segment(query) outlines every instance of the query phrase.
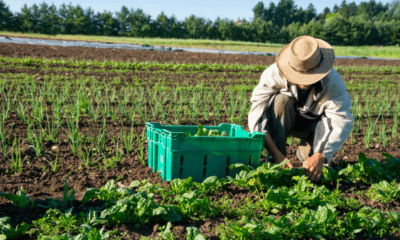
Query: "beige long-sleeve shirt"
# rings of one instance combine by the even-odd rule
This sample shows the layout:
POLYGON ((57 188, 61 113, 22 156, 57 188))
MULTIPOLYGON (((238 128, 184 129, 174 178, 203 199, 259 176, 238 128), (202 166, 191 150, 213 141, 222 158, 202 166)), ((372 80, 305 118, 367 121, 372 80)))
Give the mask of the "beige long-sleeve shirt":
MULTIPOLYGON (((315 152, 321 152, 327 159, 329 165, 334 154, 342 145, 346 140, 353 126, 354 118, 350 111, 351 104, 351 100, 341 76, 333 67, 329 74, 320 81, 320 84, 315 84, 310 91, 305 104, 297 106, 297 110, 302 117, 309 119, 317 119, 320 115, 324 126, 323 134, 314 137, 318 144, 314 148, 315 152)), ((258 121, 273 103, 275 95, 279 93, 287 95, 292 97, 298 101, 298 90, 296 85, 288 83, 286 79, 280 76, 276 63, 270 66, 262 73, 259 84, 254 89, 251 97, 252 107, 248 116, 248 123, 250 132, 254 132, 255 126, 258 121)))

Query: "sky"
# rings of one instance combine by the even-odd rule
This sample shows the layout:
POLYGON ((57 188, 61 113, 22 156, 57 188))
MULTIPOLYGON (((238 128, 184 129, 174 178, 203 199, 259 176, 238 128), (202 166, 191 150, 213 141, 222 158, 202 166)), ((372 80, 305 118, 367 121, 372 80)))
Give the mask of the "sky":
MULTIPOLYGON (((42 0, 38 1, 34 0, 3 0, 12 12, 21 12, 21 8, 26 4, 31 7, 34 3, 38 4, 45 2, 50 5, 53 3, 57 8, 63 3, 67 4, 71 3, 74 7, 79 4, 84 10, 91 6, 95 13, 104 11, 119 12, 124 5, 129 9, 142 9, 144 13, 150 15, 152 19, 156 19, 159 14, 164 11, 165 15, 170 16, 175 15, 176 18, 181 21, 193 14, 193 15, 214 21, 218 18, 227 18, 231 20, 240 19, 252 20, 254 15, 252 9, 261 0, 190 0, 192 1, 184 0, 144 0, 140 1, 124 0, 48 0, 42 0)), ((314 0, 293 0, 298 8, 306 9, 311 2, 314 5, 318 14, 322 12, 325 7, 329 7, 332 11, 334 4, 340 5, 343 0, 332 0, 328 1, 314 0)), ((347 0, 347 4, 354 1, 358 6, 362 2, 369 2, 369 0, 347 0)), ((381 2, 384 4, 393 2, 390 0, 374 0, 378 3, 381 2)), ((262 1, 265 7, 269 7, 270 1, 262 1)), ((273 0, 276 6, 280 0, 273 0)))

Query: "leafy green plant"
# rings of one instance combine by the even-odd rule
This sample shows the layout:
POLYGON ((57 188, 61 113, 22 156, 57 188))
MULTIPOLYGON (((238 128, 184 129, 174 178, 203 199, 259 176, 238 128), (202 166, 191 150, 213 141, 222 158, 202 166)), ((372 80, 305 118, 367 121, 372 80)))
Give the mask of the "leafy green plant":
POLYGON ((64 233, 58 236, 51 236, 53 237, 44 236, 40 233, 39 238, 41 240, 64 240, 77 239, 82 240, 86 239, 91 240, 105 240, 110 238, 112 234, 116 234, 120 232, 118 231, 110 231, 104 232, 104 225, 103 228, 99 230, 88 225, 84 224, 83 224, 78 228, 81 233, 75 236, 69 233, 64 233))
POLYGON ((157 205, 152 198, 149 198, 145 192, 140 192, 126 197, 122 199, 117 201, 113 206, 102 211, 100 218, 106 219, 110 222, 118 225, 129 222, 132 223, 148 223, 149 221, 158 219, 173 222, 181 220, 181 216, 176 213, 174 209, 170 206, 157 205))
POLYGON ((398 216, 389 214, 383 214, 381 210, 377 209, 373 209, 370 207, 363 207, 357 212, 349 212, 344 215, 343 220, 347 230, 350 237, 354 238, 354 234, 359 232, 364 231, 371 236, 374 235, 378 235, 381 237, 386 233, 387 233, 392 229, 393 225, 398 226, 398 216), (397 221, 392 221, 395 219, 397 221))
MULTIPOLYGON (((221 134, 218 130, 207 129, 205 128, 200 124, 198 124, 198 132, 194 135, 195 137, 214 136, 218 136, 229 137, 229 135, 224 130, 221 134)), ((190 133, 188 133, 188 136, 192 136, 192 134, 190 133)))
POLYGON ((235 179, 227 175, 228 180, 233 183, 239 186, 243 187, 247 189, 256 189, 257 192, 259 192, 263 189, 271 187, 272 185, 277 186, 289 185, 294 183, 293 176, 299 176, 304 175, 303 171, 299 168, 287 169, 289 168, 283 169, 281 167, 291 160, 287 160, 279 164, 273 164, 269 162, 263 164, 255 169, 251 166, 248 166, 244 164, 233 164, 228 168, 233 169, 237 168, 243 170, 235 176, 235 179))
POLYGON ((377 182, 381 180, 392 180, 391 175, 384 169, 383 164, 379 162, 374 159, 368 159, 364 153, 359 153, 359 158, 357 163, 353 165, 348 164, 346 168, 343 169, 338 172, 339 176, 346 182, 351 182, 355 183, 360 181, 364 183, 377 182))
POLYGON ((383 180, 378 183, 374 184, 373 184, 367 192, 367 193, 370 197, 372 200, 377 201, 384 203, 389 203, 387 202, 393 201, 397 199, 400 199, 400 185, 396 183, 395 179, 390 183, 389 183, 385 180, 383 180))
POLYGON ((225 179, 219 179, 215 176, 211 176, 204 179, 202 183, 195 183, 197 189, 200 197, 206 194, 212 194, 216 192, 221 191, 224 184, 225 185, 228 181, 225 179))
POLYGON ((256 219, 248 219, 243 216, 241 220, 228 222, 217 227, 217 232, 221 240, 236 239, 240 240, 249 239, 264 239, 265 235, 263 230, 265 229, 264 223, 256 219))
POLYGON ((196 220, 201 219, 203 220, 208 217, 212 217, 220 214, 223 210, 220 205, 210 201, 210 197, 206 196, 202 199, 197 197, 198 191, 190 191, 192 192, 185 193, 181 195, 177 195, 174 200, 178 205, 178 210, 180 214, 184 217, 189 218, 196 220))
POLYGON ((383 160, 387 163, 384 166, 385 171, 389 173, 393 178, 400 175, 400 159, 396 159, 392 157, 393 156, 387 153, 383 153, 381 154, 387 158, 383 160))
POLYGON ((83 219, 84 224, 91 226, 103 225, 108 223, 108 221, 97 216, 97 212, 93 210, 90 210, 89 213, 86 214, 81 212, 80 214, 82 221, 83 219))
POLYGON ((40 219, 32 221, 34 228, 29 232, 32 234, 37 234, 43 238, 47 236, 56 236, 65 233, 71 234, 75 234, 79 232, 78 221, 75 215, 72 215, 72 207, 64 213, 57 209, 51 209, 47 210, 45 216, 40 219))
MULTIPOLYGON (((0 232, 2 232, 5 236, 6 238, 4 239, 16 239, 21 237, 27 234, 27 232, 30 227, 30 225, 24 222, 14 228, 9 224, 10 218, 11 217, 2 217, 4 218, 0 218, 0 232)), ((0 235, 0 239, 2 239, 1 234, 0 235)))
POLYGON ((202 235, 197 227, 186 227, 187 232, 186 239, 187 240, 206 240, 208 239, 207 236, 204 236, 202 235))
POLYGON ((13 204, 17 206, 19 208, 24 208, 28 206, 28 205, 32 203, 31 197, 25 195, 25 191, 23 187, 21 186, 20 190, 15 195, 13 194, 0 192, 0 197, 4 197, 9 200, 13 202, 13 204))

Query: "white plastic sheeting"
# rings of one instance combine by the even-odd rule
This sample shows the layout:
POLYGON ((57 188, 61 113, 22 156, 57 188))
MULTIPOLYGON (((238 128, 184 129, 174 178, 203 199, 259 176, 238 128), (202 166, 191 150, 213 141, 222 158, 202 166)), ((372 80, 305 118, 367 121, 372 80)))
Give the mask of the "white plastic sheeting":
MULTIPOLYGON (((257 55, 269 55, 276 56, 278 53, 264 52, 235 51, 227 50, 203 49, 195 48, 179 48, 175 47, 151 46, 147 46, 132 44, 107 43, 93 42, 74 41, 58 40, 37 39, 29 38, 24 38, 10 37, 0 36, 0 42, 3 43, 28 44, 36 45, 57 46, 82 47, 105 48, 123 49, 136 50, 143 50, 166 51, 182 51, 187 52, 210 53, 226 54, 257 55)), ((361 57, 342 56, 336 56, 336 58, 361 59, 359 58, 361 57)), ((367 57, 366 59, 391 60, 400 60, 400 59, 396 59, 378 58, 367 57)))

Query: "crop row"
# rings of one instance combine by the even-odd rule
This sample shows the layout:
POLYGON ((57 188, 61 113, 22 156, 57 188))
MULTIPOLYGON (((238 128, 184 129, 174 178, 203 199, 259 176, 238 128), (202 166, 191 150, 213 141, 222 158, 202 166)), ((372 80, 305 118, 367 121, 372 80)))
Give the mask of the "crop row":
MULTIPOLYGON (((76 81, 67 83, 67 86, 62 87, 69 91, 74 87, 80 91, 93 92, 98 92, 104 89, 107 94, 113 87, 113 99, 118 99, 123 98, 122 93, 135 94, 139 91, 150 91, 160 92, 164 96, 172 94, 175 96, 184 94, 190 91, 200 93, 206 102, 208 98, 204 96, 208 94, 211 95, 217 94, 217 92, 223 91, 223 96, 227 95, 226 91, 241 92, 251 90, 254 86, 235 85, 235 87, 230 85, 223 87, 213 84, 212 88, 207 86, 204 82, 200 82, 195 86, 191 86, 187 83, 176 84, 172 87, 167 86, 157 83, 153 85, 151 90, 149 88, 148 83, 146 83, 147 87, 140 87, 138 88, 133 85, 118 90, 109 83, 101 84, 95 81, 90 81, 93 83, 91 87, 84 86, 83 83, 88 83, 83 79, 77 79, 76 81)), ((375 95, 370 94, 365 90, 359 94, 351 92, 353 115, 362 118, 366 112, 369 118, 373 114, 379 114, 382 110, 388 116, 390 116, 392 112, 400 112, 399 94, 395 94, 387 92, 381 92, 375 95)), ((22 78, 9 79, 0 81, 0 94, 7 91, 9 95, 4 97, 5 98, 9 97, 12 91, 19 93, 21 86, 28 85, 28 82, 31 88, 41 88, 31 76, 21 75, 22 78), (6 83, 11 83, 6 89, 6 83)), ((43 97, 50 97, 47 95, 54 93, 57 83, 49 82, 42 86, 43 97)), ((28 97, 25 90, 22 95, 23 98, 28 97)), ((150 98, 149 105, 153 104, 150 98)), ((250 97, 248 92, 246 97, 250 97)), ((62 81, 66 79, 58 79, 62 81)), ((13 95, 14 98, 18 96, 13 95)))
POLYGON ((62 59, 52 59, 30 58, 29 57, 20 59, 21 58, 0 57, 0 62, 26 65, 27 66, 34 65, 38 67, 51 65, 51 64, 67 66, 81 68, 98 67, 103 68, 126 69, 147 69, 154 68, 158 69, 189 70, 201 70, 205 71, 210 70, 210 71, 221 70, 225 69, 228 70, 241 70, 254 71, 258 72, 263 70, 266 67, 262 65, 250 65, 228 64, 206 63, 186 64, 188 63, 170 63, 148 62, 130 62, 129 60, 126 62, 105 61, 99 62, 97 60, 91 61, 82 60, 62 59))
MULTIPOLYGON (((353 238, 359 233, 373 235, 394 234, 400 226, 400 213, 392 211, 383 212, 361 204, 357 200, 344 197, 338 188, 331 191, 324 185, 318 186, 309 181, 301 169, 281 169, 282 164, 276 165, 269 163, 254 168, 241 164, 234 164, 229 167, 243 169, 235 178, 230 177, 218 179, 214 176, 206 179, 201 183, 193 182, 191 178, 183 179, 174 179, 168 187, 162 187, 158 184, 150 184, 148 179, 140 181, 134 181, 128 186, 116 187, 113 179, 100 189, 88 188, 80 202, 83 206, 95 199, 102 203, 102 207, 80 213, 80 217, 73 213, 71 206, 74 199, 75 190, 70 190, 67 178, 62 198, 48 201, 48 205, 36 204, 25 192, 23 188, 16 194, 0 193, 0 197, 4 197, 13 202, 18 209, 37 208, 48 209, 44 217, 33 221, 31 225, 20 223, 19 228, 14 228, 9 225, 9 217, 0 219, 0 231, 11 240, 27 234, 36 235, 40 239, 55 239, 51 236, 60 236, 56 239, 69 239, 73 236, 81 235, 79 240, 90 234, 100 235, 99 240, 118 232, 110 231, 105 233, 94 227, 109 224, 120 226, 127 223, 139 225, 155 222, 178 222, 184 219, 198 220, 220 216, 227 218, 242 217, 241 221, 227 221, 219 226, 217 231, 222 239, 263 239, 270 237, 281 239, 283 235, 298 238, 306 237, 321 238, 331 236, 353 238), (255 194, 254 203, 250 197, 243 200, 235 204, 228 195, 212 201, 209 196, 220 192, 227 186, 231 184, 249 189, 255 194), (288 213, 278 218, 274 215, 288 213)), ((360 153, 358 164, 345 166, 337 170, 327 167, 323 171, 322 182, 352 181, 373 183, 366 194, 376 202, 387 203, 400 200, 400 186, 397 182, 400 173, 399 160, 385 153, 387 163, 383 164, 360 153)), ((201 235, 197 228, 187 229, 187 239, 201 235)), ((170 239, 175 239, 169 230, 168 226, 161 231, 160 236, 170 233, 170 239)))
MULTIPOLYGON (((82 83, 78 88, 73 88, 67 84, 58 92, 55 85, 45 85, 41 87, 35 84, 19 84, 15 92, 5 88, 4 81, 0 92, 5 96, 0 105, 1 112, 0 119, 0 135, 1 149, 4 157, 13 149, 19 149, 20 140, 11 138, 13 128, 13 124, 9 125, 7 130, 5 123, 11 111, 15 111, 22 122, 28 126, 26 140, 34 150, 37 156, 41 157, 44 141, 51 141, 56 143, 60 141, 59 131, 61 128, 66 129, 67 137, 66 141, 70 143, 72 152, 76 157, 85 144, 91 144, 104 158, 106 127, 106 119, 110 118, 114 122, 118 121, 122 123, 128 119, 132 123, 129 135, 122 130, 119 139, 113 139, 116 149, 122 145, 127 149, 131 149, 139 137, 133 135, 134 124, 142 124, 151 120, 161 119, 165 124, 170 116, 174 117, 168 120, 173 124, 180 124, 186 121, 198 122, 200 116, 207 120, 212 117, 215 125, 224 117, 232 122, 242 125, 247 117, 248 110, 251 106, 245 91, 235 92, 233 88, 227 88, 227 92, 206 91, 180 92, 176 89, 171 93, 165 90, 153 91, 149 88, 145 89, 137 88, 127 89, 123 92, 117 92, 114 88, 110 88, 106 85, 102 89, 93 84, 91 90, 84 88, 82 83), (83 120, 83 116, 90 126, 89 118, 95 123, 102 123, 102 129, 92 130, 93 136, 85 136, 79 133, 79 125, 83 120), (45 103, 52 103, 51 110, 45 103)), ((353 142, 353 133, 360 133, 364 110, 368 115, 367 128, 363 135, 367 149, 373 140, 376 141, 374 135, 378 128, 377 121, 382 118, 377 137, 386 148, 390 136, 392 142, 398 142, 398 113, 393 115, 394 124, 388 126, 383 116, 383 112, 393 108, 380 106, 378 117, 373 120, 371 108, 363 108, 356 100, 351 111, 355 117, 354 127, 349 135, 353 142)), ((81 152, 83 165, 88 166, 93 164, 101 158, 94 159, 90 151, 81 152)), ((19 171, 20 156, 11 156, 15 158, 11 160, 14 171, 19 171)), ((395 104, 397 110, 400 106, 400 102, 398 100, 395 104)), ((53 168, 57 169, 58 161, 56 159, 53 168)), ((121 161, 122 156, 116 156, 117 161, 121 161)), ((144 148, 141 144, 139 149, 144 148)), ((367 97, 366 102, 370 101, 367 97)))
MULTIPOLYGON (((66 67, 40 67, 41 74, 46 74, 43 81, 69 81, 73 80, 78 81, 82 81, 88 84, 94 81, 103 81, 114 86, 147 86, 158 85, 170 87, 171 86, 178 86, 185 82, 195 86, 203 83, 205 88, 211 88, 215 84, 225 84, 234 85, 239 88, 239 85, 247 91, 252 92, 255 86, 259 81, 259 74, 254 75, 254 73, 242 71, 218 72, 190 71, 176 70, 178 71, 162 70, 155 71, 145 70, 140 70, 132 71, 127 69, 123 70, 118 70, 102 68, 96 69, 86 68, 88 69, 82 69, 66 67), (100 76, 94 76, 92 75, 100 73, 100 76), (183 81, 181 83, 176 81, 178 79, 183 81), (125 75, 129 73, 129 76, 125 75)), ((366 74, 361 77, 352 77, 350 81, 346 82, 346 87, 348 91, 352 91, 363 92, 361 91, 375 92, 378 87, 381 93, 387 91, 394 92, 400 90, 400 83, 392 76, 379 76, 379 81, 365 79, 377 78, 370 74, 366 74)), ((30 79, 32 76, 23 73, 19 74, 2 74, 3 77, 8 79, 16 77, 30 79)), ((14 72, 19 69, 34 69, 37 67, 3 65, 2 69, 12 68, 14 72)))
MULTIPOLYGON (((127 62, 103 61, 92 60, 56 59, 52 59, 32 58, 28 57, 22 58, 13 58, 0 56, 0 62, 26 65, 27 66, 34 65, 38 67, 47 66, 51 64, 68 66, 80 68, 96 67, 120 69, 146 69, 153 68, 160 69, 201 70, 205 71, 226 70, 244 70, 256 72, 261 72, 267 67, 264 65, 247 65, 233 64, 203 63, 188 64, 186 63, 170 63, 148 62, 131 62, 128 60, 127 62)), ((365 66, 336 66, 335 69, 339 71, 354 72, 400 72, 400 66, 365 66)))

